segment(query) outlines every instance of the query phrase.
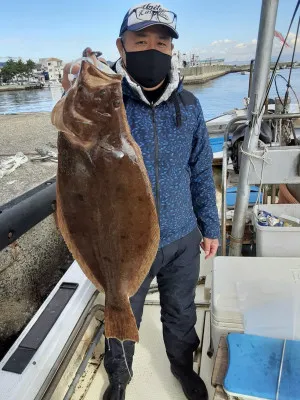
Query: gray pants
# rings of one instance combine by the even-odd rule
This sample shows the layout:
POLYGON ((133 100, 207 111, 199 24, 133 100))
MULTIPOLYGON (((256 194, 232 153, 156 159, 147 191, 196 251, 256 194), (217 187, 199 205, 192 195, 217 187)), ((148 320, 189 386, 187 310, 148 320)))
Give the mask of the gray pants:
MULTIPOLYGON (((197 228, 186 236, 164 247, 159 250, 149 273, 136 294, 130 299, 133 312, 139 328, 142 319, 143 309, 146 296, 153 278, 157 277, 161 308, 161 321, 163 325, 163 336, 167 355, 172 365, 190 371, 193 367, 193 353, 199 345, 199 339, 195 330, 196 317, 195 292, 200 270, 200 246, 201 234, 197 228)), ((120 341, 111 338, 107 344, 104 362, 110 381, 127 382, 129 377, 128 371, 124 359, 123 351, 120 341)), ((133 342, 125 341, 124 346, 127 362, 131 370, 135 346, 133 342)))

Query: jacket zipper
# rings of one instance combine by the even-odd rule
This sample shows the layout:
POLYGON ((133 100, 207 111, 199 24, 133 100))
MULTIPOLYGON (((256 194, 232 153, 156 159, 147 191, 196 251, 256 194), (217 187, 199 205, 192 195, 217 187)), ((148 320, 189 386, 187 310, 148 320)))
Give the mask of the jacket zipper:
POLYGON ((152 119, 154 131, 154 135, 155 153, 155 176, 156 180, 155 184, 156 200, 156 205, 158 216, 159 222, 160 220, 160 200, 159 173, 159 150, 158 145, 159 145, 158 141, 158 137, 156 124, 155 119, 155 109, 153 103, 151 104, 152 114, 152 119))

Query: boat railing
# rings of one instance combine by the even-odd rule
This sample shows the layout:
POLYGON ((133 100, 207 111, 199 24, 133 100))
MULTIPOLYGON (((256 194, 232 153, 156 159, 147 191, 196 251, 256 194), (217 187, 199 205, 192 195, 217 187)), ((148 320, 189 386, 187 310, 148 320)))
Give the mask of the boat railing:
MULTIPOLYGON (((268 155, 271 161, 269 167, 264 165, 264 177, 266 182, 270 184, 275 183, 279 180, 285 180, 285 175, 289 169, 289 177, 291 180, 291 170, 293 170, 294 175, 294 179, 292 183, 300 183, 300 146, 281 146, 279 147, 269 147, 268 155), (285 168, 276 168, 276 164, 280 163, 285 165, 285 168), (296 169, 293 167, 296 165, 296 169)), ((224 257, 226 254, 226 218, 227 204, 226 200, 227 188, 228 159, 230 155, 230 150, 229 135, 235 125, 239 122, 245 121, 247 124, 248 118, 247 116, 239 116, 232 119, 228 124, 224 133, 223 157, 222 166, 222 193, 221 216, 221 253, 224 257)), ((285 114, 264 114, 262 119, 267 121, 286 120, 291 120, 300 118, 300 113, 289 113, 285 114)), ((249 184, 259 184, 258 179, 259 171, 263 166, 260 159, 253 160, 256 164, 253 173, 249 174, 249 184)), ((257 150, 258 156, 264 151, 262 150, 257 150)))
POLYGON ((55 177, 5 204, 0 207, 0 251, 2 250, 14 242, 33 227, 53 213, 56 208, 56 179, 55 177))

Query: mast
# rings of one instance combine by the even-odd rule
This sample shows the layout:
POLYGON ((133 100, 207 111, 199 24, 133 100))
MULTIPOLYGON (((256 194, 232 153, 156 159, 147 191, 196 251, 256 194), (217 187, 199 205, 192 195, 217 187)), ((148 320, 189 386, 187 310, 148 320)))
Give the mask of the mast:
MULTIPOLYGON (((255 61, 253 78, 250 96, 250 103, 248 109, 248 117, 249 125, 246 131, 243 146, 243 150, 248 153, 252 153, 257 149, 262 117, 263 113, 258 114, 263 106, 268 80, 275 27, 278 5, 279 0, 262 0, 262 4, 259 29, 255 61)), ((241 256, 242 244, 245 227, 246 215, 248 208, 250 189, 248 182, 248 177, 251 165, 251 161, 248 155, 242 154, 236 202, 231 236, 230 241, 229 256, 241 256)))

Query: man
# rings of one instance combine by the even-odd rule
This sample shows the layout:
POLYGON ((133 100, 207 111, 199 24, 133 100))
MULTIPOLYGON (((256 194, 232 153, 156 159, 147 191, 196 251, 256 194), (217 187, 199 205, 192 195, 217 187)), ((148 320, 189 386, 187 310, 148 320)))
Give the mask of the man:
MULTIPOLYGON (((131 299, 131 305, 139 327, 140 326, 145 298, 152 280, 156 276, 160 293, 161 311, 161 319, 163 326, 163 334, 167 355, 170 361, 172 373, 180 382, 187 399, 207 400, 207 390, 202 380, 193 370, 193 353, 200 344, 194 327, 196 322, 196 311, 194 301, 196 284, 199 276, 201 232, 203 239, 201 245, 207 258, 215 256, 218 247, 219 225, 212 171, 212 153, 201 107, 198 100, 189 92, 184 89, 172 57, 173 44, 171 39, 179 37, 176 28, 176 14, 157 3, 147 3, 131 8, 126 14, 116 43, 121 57, 112 68, 123 77, 123 98, 132 135, 140 147, 152 186, 159 218, 161 237, 160 247, 149 274, 138 291, 131 299)), ((125 389, 131 378, 135 344, 128 341, 124 343, 126 359, 120 342, 113 339, 106 343, 105 366, 110 383, 104 395, 103 400, 125 400, 125 389)), ((68 86, 66 75, 70 68, 67 64, 63 85, 67 90, 68 86)), ((77 67, 72 73, 79 72, 77 67)))

